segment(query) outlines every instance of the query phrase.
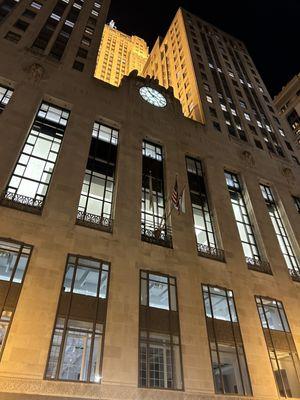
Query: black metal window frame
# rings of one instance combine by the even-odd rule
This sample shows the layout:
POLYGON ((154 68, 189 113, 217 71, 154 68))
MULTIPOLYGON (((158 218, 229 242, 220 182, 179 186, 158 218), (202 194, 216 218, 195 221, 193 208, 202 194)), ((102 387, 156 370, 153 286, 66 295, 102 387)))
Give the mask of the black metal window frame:
POLYGON ((276 345, 276 341, 274 341, 272 335, 272 331, 279 332, 283 332, 289 349, 289 353, 292 357, 292 359, 296 374, 300 385, 300 363, 299 358, 288 321, 282 302, 278 300, 264 296, 260 296, 256 295, 255 299, 259 316, 260 317, 261 325, 264 335, 269 355, 271 366, 273 371, 276 384, 280 396, 289 397, 294 397, 288 395, 287 390, 285 386, 285 380, 282 375, 277 353, 276 345), (281 323, 282 329, 278 330, 271 328, 270 327, 267 316, 266 308, 263 301, 273 302, 274 306, 268 305, 268 306, 276 309, 281 323), (275 357, 275 361, 279 375, 281 386, 285 393, 280 393, 280 389, 278 386, 277 378, 274 372, 271 355, 271 351, 275 357), (298 368, 296 367, 295 362, 299 363, 298 364, 298 368), (269 343, 270 349, 268 346, 269 343))
POLYGON ((169 313, 169 317, 171 312, 177 314, 178 324, 178 333, 170 332, 167 333, 159 329, 144 329, 141 325, 141 319, 139 322, 139 347, 138 356, 139 360, 138 377, 138 386, 143 388, 165 390, 169 390, 184 391, 184 379, 182 359, 181 337, 180 330, 180 324, 178 306, 177 282, 176 277, 155 271, 145 270, 140 270, 140 308, 158 309, 149 305, 149 282, 155 280, 149 279, 149 275, 167 278, 168 296, 169 309, 162 308, 158 310, 169 313), (162 342, 156 340, 150 337, 153 334, 161 334, 169 337, 169 341, 163 343, 169 345, 171 352, 170 351, 172 378, 173 382, 171 387, 152 386, 149 384, 150 380, 149 361, 147 354, 149 354, 149 345, 162 344, 162 342), (173 350, 174 352, 174 347, 178 348, 179 354, 181 387, 179 388, 174 387, 175 382, 174 357, 173 350), (143 355, 141 351, 142 344, 145 344, 147 349, 146 354, 146 370, 146 384, 142 384, 141 364, 143 355), (147 291, 147 297, 146 304, 143 303, 142 294, 142 281, 146 281, 147 291), (175 295, 172 300, 171 291, 171 286, 175 287, 175 295))
POLYGON ((164 174, 164 168, 163 147, 147 140, 143 140, 143 147, 142 151, 143 159, 142 186, 141 213, 141 237, 143 241, 162 246, 172 248, 172 233, 171 226, 167 224, 166 211, 165 189, 164 174), (144 165, 144 158, 149 158, 160 163, 161 167, 160 176, 155 176, 154 171, 149 171, 144 165), (152 212, 150 209, 150 178, 152 183, 152 191, 153 199, 152 212))
POLYGON ((299 262, 296 257, 294 250, 287 232, 279 209, 270 186, 264 184, 260 184, 261 192, 266 204, 273 227, 278 240, 281 251, 287 265, 289 273, 293 280, 300 282, 300 267, 299 262))
MULTIPOLYGON (((1 294, 0 313, 0 326, 5 330, 2 336, 0 346, 0 359, 1 359, 9 332, 14 315, 15 310, 26 274, 32 253, 33 246, 22 242, 6 238, 0 238, 0 266, 1 264, 1 258, 6 256, 15 258, 13 266, 10 273, 9 279, 0 279, 1 294), (9 305, 6 304, 8 298, 11 290, 12 290, 12 294, 18 293, 15 302, 15 306, 9 305), (18 268, 23 257, 27 260, 24 270, 21 270, 21 276, 17 276, 20 272, 18 268), (15 287, 19 287, 18 291, 15 287)), ((10 303, 12 303, 12 299, 10 297, 10 303)))
POLYGON ((193 214, 195 235, 196 235, 196 240, 198 255, 216 259, 220 261, 225 261, 224 251, 217 246, 217 242, 214 225, 214 222, 210 208, 205 179, 202 162, 198 159, 187 156, 185 157, 186 163, 186 167, 188 179, 191 204, 193 214), (200 214, 204 224, 204 229, 196 225, 196 209, 200 214), (204 232, 206 240, 202 243, 200 243, 197 237, 197 230, 204 232), (193 179, 197 181, 197 190, 191 187, 193 183, 193 179))
POLYGON ((84 181, 82 187, 77 215, 77 224, 83 225, 89 227, 102 230, 109 232, 112 232, 113 224, 113 209, 115 189, 118 145, 119 131, 115 128, 109 126, 98 122, 94 122, 91 142, 89 154, 86 168, 84 181), (94 170, 96 162, 101 160, 95 154, 91 154, 92 144, 94 138, 97 147, 108 143, 110 147, 107 156, 107 160, 101 159, 102 162, 107 170, 106 173, 101 173, 94 170), (104 181, 103 197, 99 199, 96 197, 91 195, 91 186, 93 179, 96 179, 104 181), (101 207, 101 211, 97 214, 86 212, 90 200, 94 200, 102 203, 101 207), (116 152, 115 160, 112 160, 113 154, 113 147, 110 146, 115 146, 116 152), (112 171, 112 176, 108 175, 110 168, 112 171), (109 212, 104 211, 107 206, 109 208, 109 212), (81 202, 85 202, 83 207, 81 202), (86 194, 83 192, 86 188, 86 194))
MULTIPOLYGON (((230 320, 231 331, 234 339, 234 344, 238 365, 240 377, 243 389, 243 395, 253 396, 251 381, 248 366, 247 360, 242 337, 240 327, 238 316, 236 309, 235 300, 234 295, 232 290, 217 285, 205 284, 202 283, 202 287, 203 303, 206 322, 212 369, 213 371, 213 364, 212 351, 215 351, 217 354, 218 366, 221 379, 222 389, 222 393, 218 392, 216 383, 214 378, 214 384, 216 393, 225 394, 230 394, 225 391, 225 386, 223 381, 219 351, 219 344, 218 338, 216 333, 214 312, 212 303, 211 296, 210 288, 219 290, 225 292, 226 296, 220 295, 226 299, 230 320), (246 393, 246 389, 241 366, 241 361, 240 359, 239 346, 242 350, 242 354, 243 356, 247 374, 250 393, 246 393), (205 303, 205 293, 208 295, 211 317, 208 316, 205 303), (208 321, 209 317, 212 321, 212 326, 213 336, 214 337, 210 338, 208 321), (215 345, 215 349, 211 349, 211 341, 214 341, 215 345), (239 335, 241 343, 238 346, 238 338, 236 337, 237 333, 239 335), (229 301, 229 297, 233 300, 231 305, 229 301), (234 314, 233 316, 232 307, 234 308, 234 314), (236 324, 237 329, 236 330, 234 324, 236 324)), ((236 394, 238 393, 231 393, 236 394)))
POLYGON ((0 84, 0 114, 1 114, 9 102, 12 96, 14 91, 12 88, 4 86, 0 84))
POLYGON ((238 175, 225 169, 224 172, 227 186, 230 196, 231 203, 242 246, 248 268, 257 271, 272 274, 272 272, 269 263, 261 258, 261 252, 256 239, 256 233, 248 211, 244 196, 244 189, 238 175), (246 250, 251 253, 251 256, 247 255, 246 250), (246 239, 242 237, 243 233, 246 239), (237 212, 235 207, 239 210, 237 212))
POLYGON ((292 196, 294 201, 295 206, 298 213, 300 214, 300 197, 294 196, 292 196))
MULTIPOLYGON (((28 134, 24 145, 21 151, 5 191, 1 197, 1 203, 2 205, 36 213, 41 213, 53 175, 62 144, 65 131, 70 113, 70 111, 56 105, 43 101, 40 106, 37 112, 33 123, 28 134), (28 182, 37 188, 31 190, 35 197, 28 196, 27 194, 18 193, 20 186, 28 182), (48 142, 49 146, 43 157, 38 154, 43 151, 38 147, 44 142, 48 142), (29 174, 33 175, 39 171, 39 178, 34 178, 29 174), (44 163, 43 167, 34 165, 35 162, 44 163)), ((27 192, 24 187, 20 190, 27 192)))
MULTIPOLYGON (((84 380, 79 380, 63 379, 59 378, 61 368, 65 349, 66 333, 76 331, 76 329, 68 327, 68 321, 73 319, 70 315, 70 311, 72 303, 72 297, 76 292, 73 291, 78 267, 78 260, 82 260, 100 263, 100 268, 93 267, 85 264, 81 265, 88 269, 99 271, 96 299, 97 297, 97 303, 95 315, 98 314, 100 294, 100 289, 103 271, 107 272, 107 280, 106 293, 104 298, 106 301, 106 309, 107 307, 107 301, 109 294, 110 274, 111 266, 110 262, 95 258, 72 254, 68 254, 60 294, 59 303, 60 303, 64 289, 64 285, 68 271, 69 261, 71 258, 75 258, 74 269, 69 293, 71 294, 71 299, 65 316, 59 316, 59 305, 58 307, 53 328, 53 331, 50 345, 48 355, 44 376, 46 380, 71 382, 101 384, 102 374, 103 354, 104 348, 106 324, 106 316, 104 322, 98 322, 96 316, 92 322, 93 327, 92 332, 92 338, 90 347, 90 351, 87 374, 88 379, 84 380), (98 334, 101 338, 99 373, 99 381, 93 381, 90 380, 92 366, 94 345, 95 345, 95 338, 98 334), (49 365, 51 361, 51 357, 52 349, 55 345, 55 335, 58 330, 62 333, 60 345, 58 343, 59 351, 55 372, 55 377, 47 376, 49 365), (64 320, 63 326, 59 325, 59 320, 64 320), (97 329, 97 325, 102 325, 102 331, 97 329), (104 270, 103 266, 107 267, 104 270)), ((80 322, 91 322, 90 319, 81 319, 79 320, 75 318, 74 320, 80 322)), ((80 330, 80 332, 86 333, 90 333, 90 330, 80 330)))

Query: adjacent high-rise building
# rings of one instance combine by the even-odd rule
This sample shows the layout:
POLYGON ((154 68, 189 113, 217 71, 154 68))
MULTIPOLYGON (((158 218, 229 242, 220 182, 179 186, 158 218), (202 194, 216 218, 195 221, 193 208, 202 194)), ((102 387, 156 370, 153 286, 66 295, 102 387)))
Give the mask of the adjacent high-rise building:
POLYGON ((130 71, 137 70, 140 75, 143 70, 149 54, 147 43, 141 38, 135 35, 130 36, 116 29, 114 21, 111 21, 109 25, 105 25, 100 46, 95 73, 95 77, 118 87, 124 75, 129 75, 130 71))
POLYGON ((174 94, 181 102, 184 115, 209 126, 213 130, 220 133, 227 134, 234 140, 241 140, 269 153, 273 156, 284 157, 289 153, 298 164, 298 158, 294 151, 287 123, 279 119, 271 98, 244 44, 240 41, 183 9, 179 9, 164 39, 158 38, 150 54, 144 70, 144 76, 149 75, 158 79, 160 84, 166 87, 173 86, 174 94))
MULTIPOLYGON (((239 61, 235 67, 230 53, 247 54, 227 42, 226 53, 241 95, 235 92, 229 82, 232 78, 216 60, 220 50, 213 51, 219 30, 201 21, 205 34, 195 33, 203 61, 202 122, 185 117, 172 89, 159 85, 157 79, 139 76, 136 71, 124 76, 119 88, 95 78, 94 69, 109 2, 96 0, 5 0, 0 3, 0 321, 0 400, 134 400, 138 399, 217 400, 237 399, 269 400, 300 397, 300 222, 300 166, 295 162, 296 152, 285 147, 290 134, 266 112, 269 104, 256 91, 239 61), (270 145, 258 147, 253 139, 270 145), (245 122, 256 131, 251 136, 245 122), (241 114, 242 108, 249 116, 250 120, 241 114)), ((190 83, 195 77, 191 68, 186 75, 190 83)), ((191 22, 199 19, 180 10, 191 22)))
POLYGON ((298 74, 282 88, 281 92, 274 98, 274 104, 280 116, 287 121, 294 134, 294 140, 297 145, 300 145, 300 74, 298 74))

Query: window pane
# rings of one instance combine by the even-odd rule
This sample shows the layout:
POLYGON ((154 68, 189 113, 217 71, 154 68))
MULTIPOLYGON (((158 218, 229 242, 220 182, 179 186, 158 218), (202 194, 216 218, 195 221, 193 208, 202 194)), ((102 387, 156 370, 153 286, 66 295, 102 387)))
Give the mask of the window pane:
POLYGON ((83 295, 96 297, 97 295, 98 282, 99 276, 99 272, 88 268, 80 267, 78 265, 77 269, 74 284, 73 293, 77 293, 83 295))
POLYGON ((167 284, 160 282, 149 281, 149 306, 168 310, 169 308, 169 299, 168 288, 168 284, 167 284))

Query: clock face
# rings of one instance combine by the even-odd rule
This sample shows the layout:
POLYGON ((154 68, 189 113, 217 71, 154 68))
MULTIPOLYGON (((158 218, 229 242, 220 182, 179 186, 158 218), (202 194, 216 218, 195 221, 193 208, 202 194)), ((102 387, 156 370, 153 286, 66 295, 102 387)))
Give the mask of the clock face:
POLYGON ((142 98, 149 103, 157 107, 165 107, 167 103, 166 99, 161 93, 154 89, 153 88, 144 86, 140 88, 139 92, 142 98))

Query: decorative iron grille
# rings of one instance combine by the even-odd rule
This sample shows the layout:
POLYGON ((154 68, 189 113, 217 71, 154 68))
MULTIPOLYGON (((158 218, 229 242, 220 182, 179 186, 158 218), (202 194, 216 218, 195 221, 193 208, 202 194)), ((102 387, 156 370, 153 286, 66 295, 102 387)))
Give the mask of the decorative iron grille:
POLYGON ((249 269, 268 274, 272 275, 272 271, 270 267, 270 265, 267 261, 263 261, 259 259, 256 258, 246 257, 246 262, 249 269))
POLYGON ((0 198, 0 201, 1 205, 8 207, 19 209, 24 211, 28 211, 39 214, 41 212, 43 205, 43 200, 39 199, 36 199, 26 196, 10 192, 3 192, 0 198))
POLYGON ((76 224, 92 228, 109 232, 112 232, 113 223, 112 219, 107 217, 96 215, 90 213, 86 213, 82 211, 78 211, 77 214, 77 219, 76 224))
POLYGON ((225 262, 225 257, 224 250, 220 249, 210 246, 198 243, 197 242, 197 247, 198 255, 201 256, 218 260, 224 262, 225 262))
POLYGON ((158 227, 152 227, 148 225, 146 228, 143 224, 141 227, 141 239, 144 241, 154 244, 159 245, 164 247, 173 248, 172 237, 172 231, 170 226, 166 226, 162 228, 158 227))

